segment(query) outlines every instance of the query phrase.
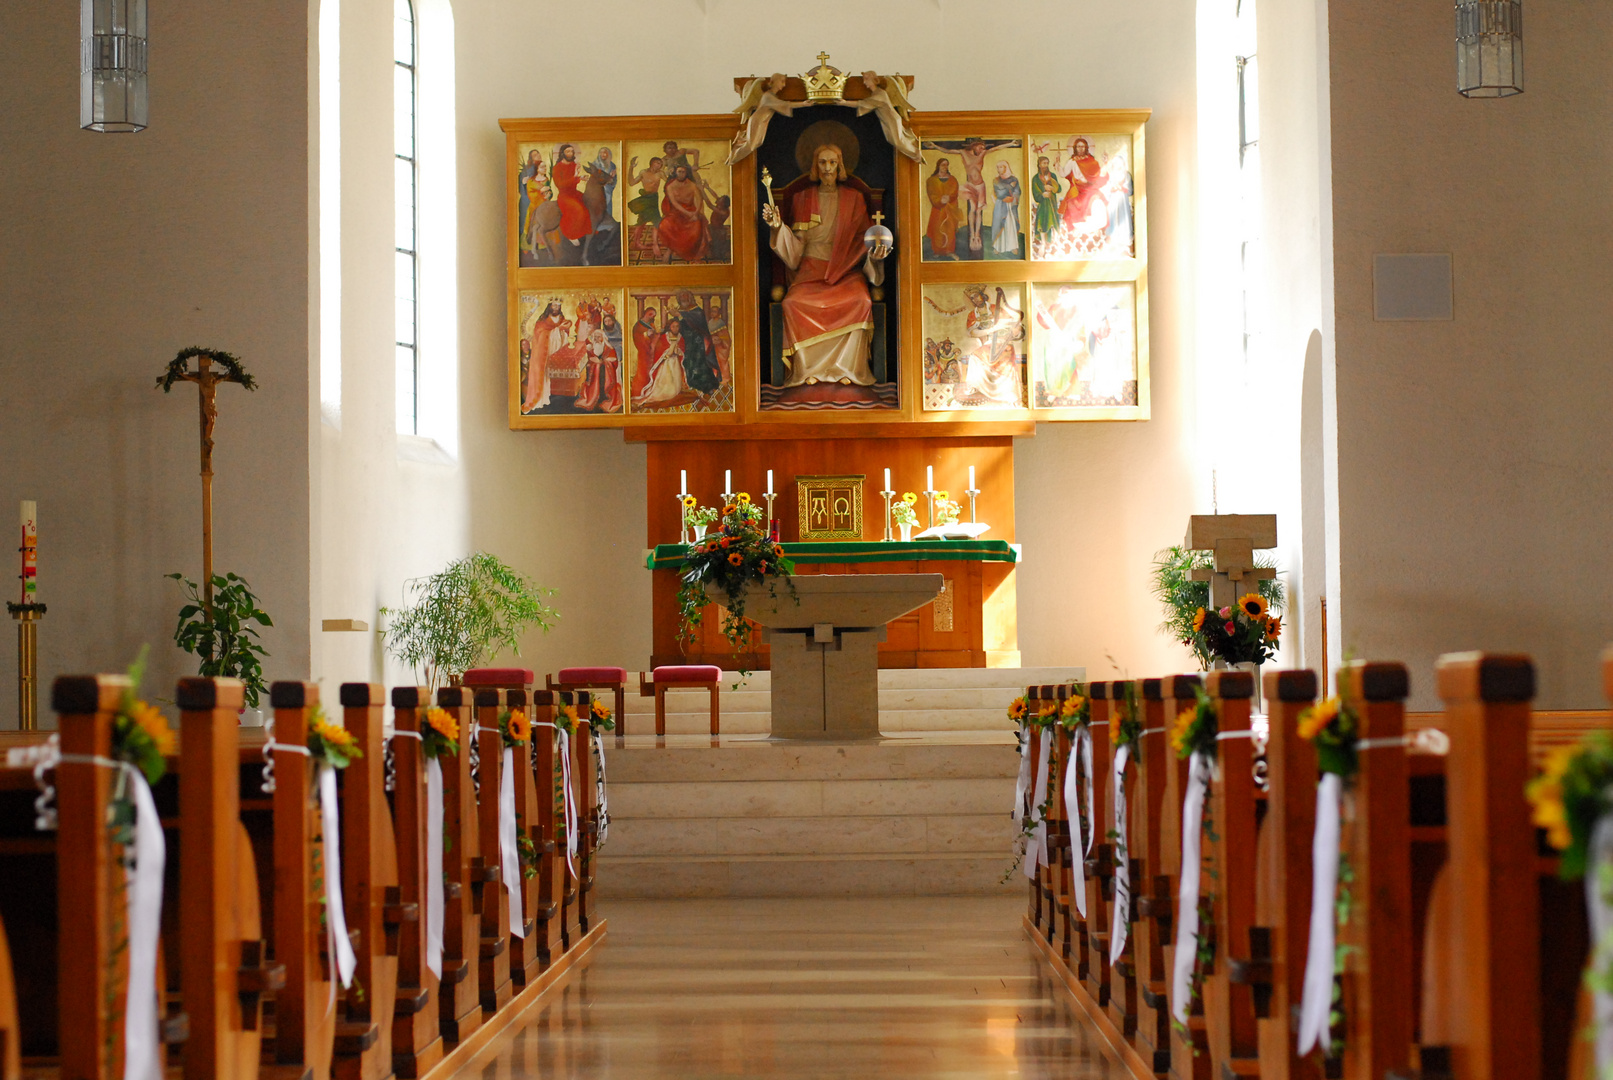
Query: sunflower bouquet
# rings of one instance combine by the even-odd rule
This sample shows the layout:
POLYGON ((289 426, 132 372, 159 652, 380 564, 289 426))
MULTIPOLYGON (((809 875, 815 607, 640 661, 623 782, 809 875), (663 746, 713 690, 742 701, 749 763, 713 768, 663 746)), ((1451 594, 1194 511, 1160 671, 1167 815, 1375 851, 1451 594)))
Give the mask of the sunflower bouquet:
POLYGON ((1109 730, 1111 746, 1116 750, 1124 746, 1135 745, 1143 731, 1142 711, 1135 682, 1128 680, 1121 684, 1123 689, 1122 696, 1114 702, 1110 711, 1109 730))
POLYGON ((1178 714, 1169 734, 1170 746, 1179 759, 1185 759, 1198 752, 1214 758, 1219 726, 1218 714, 1212 700, 1201 688, 1195 687, 1197 700, 1178 714))
POLYGON ((783 548, 767 535, 761 508, 753 504, 748 493, 740 493, 720 511, 718 530, 691 546, 683 564, 678 599, 684 640, 693 643, 706 604, 717 598, 724 608, 722 632, 737 652, 749 640, 751 631, 745 620, 745 595, 748 586, 765 582, 775 599, 778 579, 788 582, 792 597, 796 593, 790 580, 794 563, 784 555, 783 548))
POLYGON ((697 497, 687 494, 682 497, 682 513, 684 526, 698 535, 700 530, 716 522, 718 515, 716 508, 700 506, 697 497))
POLYGON ((569 735, 575 734, 578 728, 579 718, 575 705, 568 703, 563 703, 557 707, 555 715, 555 726, 569 735))
POLYGON ((363 756, 352 733, 342 726, 330 722, 320 705, 316 705, 310 710, 306 745, 314 760, 337 769, 345 769, 352 761, 363 756))
MULTIPOLYGON (((1154 594, 1166 610, 1166 619, 1158 626, 1162 632, 1192 649, 1205 670, 1218 657, 1230 663, 1262 661, 1250 655, 1226 656, 1216 651, 1209 639, 1234 636, 1224 625, 1230 621, 1238 629, 1237 611, 1230 606, 1218 612, 1211 609, 1210 581, 1193 579, 1193 572, 1212 569, 1213 557, 1209 551, 1197 551, 1175 546, 1157 553, 1151 573, 1154 594)), ((1267 654, 1273 653, 1282 625, 1274 616, 1284 608, 1285 590, 1278 578, 1264 578, 1256 581, 1252 592, 1264 601, 1263 615, 1271 613, 1274 633, 1267 640, 1263 625, 1257 645, 1271 644, 1267 654)), ((1275 565, 1265 552, 1256 555, 1256 565, 1264 567, 1275 565)), ((1231 651, 1242 653, 1251 652, 1246 644, 1231 651)))
POLYGON ((1559 872, 1566 881, 1582 878, 1588 870, 1590 842, 1598 821, 1613 809, 1613 737, 1604 732, 1595 734, 1578 745, 1555 748, 1548 755, 1541 773, 1527 785, 1526 792, 1532 807, 1533 824, 1546 830, 1548 844, 1562 853, 1559 872))
POLYGON ((595 730, 607 731, 615 729, 615 723, 611 708, 605 704, 603 700, 595 698, 590 705, 590 724, 595 730))
POLYGON ((166 758, 177 751, 176 736, 163 713, 137 696, 144 669, 145 654, 144 649, 128 672, 130 684, 123 692, 118 709, 113 718, 111 737, 111 756, 115 759, 133 765, 143 773, 149 784, 155 785, 166 772, 166 758))
POLYGON ((1028 700, 1023 694, 1014 698, 1010 703, 1007 710, 1007 718, 1017 726, 1023 725, 1031 711, 1028 700))
POLYGON ((1090 723, 1091 717, 1091 707, 1084 683, 1072 683, 1070 696, 1061 703, 1059 709, 1059 723, 1068 731, 1073 731, 1090 723))
POLYGON ((891 519, 898 526, 916 527, 920 522, 915 507, 918 497, 916 493, 910 491, 904 493, 898 502, 892 505, 891 512, 891 519))
POLYGON ((444 754, 457 755, 459 751, 458 740, 460 732, 457 717, 440 707, 432 707, 426 711, 421 732, 423 751, 427 759, 436 759, 444 754))
POLYGON ((502 747, 511 748, 530 743, 533 725, 524 709, 505 709, 498 716, 497 725, 501 738, 502 747))
POLYGON ((1190 632, 1186 642, 1207 669, 1215 659, 1231 664, 1250 662, 1260 664, 1275 656, 1282 629, 1281 618, 1270 613, 1267 599, 1258 592, 1249 592, 1236 603, 1213 612, 1203 607, 1198 608, 1190 621, 1190 632))
POLYGON ((951 499, 948 491, 942 490, 935 493, 935 517, 937 525, 948 525, 957 524, 961 518, 961 504, 951 499))
POLYGON ((1302 711, 1297 720, 1297 735, 1315 745, 1320 771, 1339 775, 1348 783, 1359 770, 1358 748, 1360 725, 1359 716, 1348 700, 1341 696, 1333 696, 1302 711))

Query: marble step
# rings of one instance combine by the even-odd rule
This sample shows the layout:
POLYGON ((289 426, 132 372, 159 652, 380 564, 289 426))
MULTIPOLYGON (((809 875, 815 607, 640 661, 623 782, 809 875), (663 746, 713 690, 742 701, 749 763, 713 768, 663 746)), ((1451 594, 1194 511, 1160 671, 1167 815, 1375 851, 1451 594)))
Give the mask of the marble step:
POLYGON ((716 859, 640 857, 601 861, 594 888, 596 896, 605 899, 828 897, 888 897, 1018 895, 1024 892, 1024 879, 1017 874, 1005 874, 1009 861, 1001 854, 959 855, 937 854, 916 856, 758 857, 736 856, 716 859))

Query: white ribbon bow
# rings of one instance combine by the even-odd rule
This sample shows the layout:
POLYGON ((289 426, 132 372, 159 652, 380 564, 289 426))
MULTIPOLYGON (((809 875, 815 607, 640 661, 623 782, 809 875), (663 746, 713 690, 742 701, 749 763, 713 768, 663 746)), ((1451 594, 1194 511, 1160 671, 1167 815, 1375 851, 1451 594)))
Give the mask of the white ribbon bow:
POLYGON ((1182 809, 1181 860, 1172 990, 1172 1014, 1179 1023, 1186 1024, 1191 1012, 1191 983, 1198 950, 1201 834, 1203 812, 1211 766, 1209 758, 1200 751, 1194 751, 1190 758, 1189 778, 1182 809))
MULTIPOLYGON (((1593 960, 1600 975, 1605 969, 1606 960, 1601 954, 1601 944, 1613 923, 1613 909, 1609 894, 1603 887, 1603 868, 1613 861, 1613 815, 1604 814, 1596 823, 1589 844, 1585 882, 1593 960)), ((1613 1061, 1613 995, 1602 989, 1593 991, 1593 1018, 1595 1029, 1595 1048, 1598 1077, 1607 1076, 1613 1061)))
POLYGON ((515 936, 524 939, 525 933, 521 886, 522 881, 517 838, 513 748, 505 747, 502 754, 498 809, 498 818, 501 871, 505 879, 509 908, 509 930, 515 936))
POLYGON ((1045 802, 1052 756, 1052 730, 1043 730, 1038 735, 1041 747, 1034 790, 1032 794, 1032 812, 1037 817, 1023 863, 1023 870, 1027 878, 1035 878, 1038 867, 1048 865, 1047 848, 1047 818, 1043 806, 1045 802))
POLYGON ((1085 853, 1090 850, 1091 840, 1087 830, 1092 825, 1090 807, 1084 819, 1079 811, 1080 784, 1078 762, 1082 756, 1082 744, 1085 740, 1086 767, 1090 770, 1091 736, 1086 726, 1080 726, 1074 733, 1073 751, 1066 762, 1063 790, 1067 814, 1074 809, 1070 817, 1072 866, 1074 873, 1073 890, 1079 915, 1085 920, 1087 913, 1087 903, 1085 873, 1085 853), (1082 826, 1083 819, 1087 824, 1087 829, 1082 826))
POLYGON ((441 761, 433 756, 426 762, 427 796, 426 886, 427 900, 427 946, 425 959, 428 970, 440 980, 442 976, 442 961, 444 950, 445 890, 443 862, 444 786, 441 761))
POLYGON ((129 937, 129 970, 125 1022, 125 1080, 162 1080, 163 1058, 158 1027, 159 1009, 156 982, 156 964, 161 915, 166 852, 165 837, 149 785, 138 769, 125 764, 122 768, 132 790, 136 813, 134 831, 134 866, 126 870, 129 937))
POLYGON ((1114 846, 1114 898, 1112 908, 1110 964, 1118 963, 1124 951, 1129 931, 1130 889, 1127 817, 1128 813, 1124 783, 1124 776, 1130 756, 1130 744, 1117 749, 1114 761, 1113 782, 1114 827, 1117 837, 1114 846))
POLYGON ((1343 779, 1336 773, 1324 771, 1318 784, 1312 856, 1312 901, 1306 962, 1302 992, 1298 1052, 1303 1055, 1319 1045, 1326 1054, 1331 1048, 1329 1019, 1334 985, 1335 953, 1335 904, 1340 842, 1340 808, 1343 779))
POLYGON ((335 768, 319 762, 316 767, 321 808, 324 849, 323 873, 326 898, 326 919, 330 944, 330 953, 335 959, 339 980, 344 989, 350 986, 356 965, 356 959, 346 925, 342 891, 339 810, 335 768))

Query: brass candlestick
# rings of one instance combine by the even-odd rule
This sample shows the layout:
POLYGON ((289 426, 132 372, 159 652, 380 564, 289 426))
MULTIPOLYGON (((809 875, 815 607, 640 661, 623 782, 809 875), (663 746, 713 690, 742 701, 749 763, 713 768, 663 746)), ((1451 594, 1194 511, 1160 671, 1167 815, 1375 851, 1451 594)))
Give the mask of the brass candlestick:
POLYGON ((895 494, 894 490, 884 490, 878 493, 883 497, 885 506, 884 523, 884 541, 889 542, 894 540, 891 522, 891 512, 892 500, 895 494))
POLYGON ((767 506, 766 514, 765 527, 764 531, 770 535, 772 534, 774 517, 773 515, 774 501, 776 497, 776 492, 769 491, 764 494, 767 506))
POLYGON ((19 731, 37 731, 37 624, 45 610, 45 605, 32 603, 14 604, 7 602, 8 610, 18 622, 18 701, 19 731))
POLYGON ((973 524, 977 523, 976 498, 981 493, 981 489, 970 488, 965 492, 969 500, 969 522, 973 524))
POLYGON ((680 525, 678 544, 688 545, 692 543, 689 521, 689 509, 684 503, 686 493, 675 496, 678 506, 680 525))
POLYGON ((934 504, 937 491, 933 489, 926 489, 923 493, 927 499, 928 517, 928 527, 933 529, 936 523, 934 504))

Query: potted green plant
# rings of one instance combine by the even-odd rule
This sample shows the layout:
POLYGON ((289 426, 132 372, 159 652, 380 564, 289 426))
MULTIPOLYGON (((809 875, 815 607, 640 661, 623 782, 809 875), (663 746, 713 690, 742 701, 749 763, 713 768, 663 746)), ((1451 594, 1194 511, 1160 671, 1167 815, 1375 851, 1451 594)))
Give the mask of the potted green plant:
MULTIPOLYGON (((1151 574, 1155 595, 1164 606, 1167 617, 1160 625, 1160 630, 1192 649, 1204 671, 1218 662, 1225 666, 1248 664, 1257 666, 1275 654, 1282 629, 1280 616, 1286 592, 1277 578, 1262 579, 1235 603, 1217 610, 1210 610, 1210 581, 1193 579, 1193 570, 1213 568, 1213 554, 1174 546, 1157 553, 1151 574)), ((1257 555, 1257 565, 1267 567, 1275 565, 1268 555, 1257 555)))
POLYGON ((185 595, 185 602, 179 612, 174 641, 183 650, 201 658, 197 674, 208 677, 235 677, 245 682, 245 707, 256 708, 261 694, 267 691, 261 660, 268 655, 258 641, 258 627, 272 627, 273 623, 245 579, 233 573, 213 575, 211 603, 197 584, 177 572, 164 575, 180 583, 185 595))
POLYGON ((405 591, 415 602, 397 609, 381 608, 381 615, 390 621, 384 632, 387 652, 418 671, 433 692, 441 685, 457 685, 466 670, 488 663, 506 649, 519 657, 519 636, 531 625, 549 631, 559 613, 543 601, 553 590, 538 585, 491 554, 479 552, 451 562, 442 572, 405 582, 405 591))

